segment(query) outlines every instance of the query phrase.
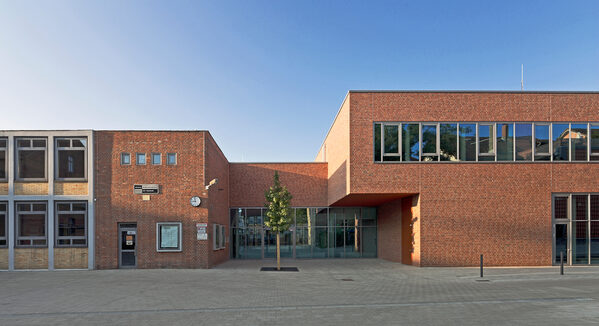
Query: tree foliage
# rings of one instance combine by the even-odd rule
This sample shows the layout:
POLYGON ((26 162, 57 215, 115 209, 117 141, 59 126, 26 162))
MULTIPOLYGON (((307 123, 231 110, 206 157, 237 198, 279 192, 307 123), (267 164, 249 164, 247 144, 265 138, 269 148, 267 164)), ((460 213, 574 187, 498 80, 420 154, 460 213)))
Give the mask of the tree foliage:
POLYGON ((267 208, 265 222, 264 220, 265 226, 275 233, 285 232, 289 229, 292 223, 290 203, 292 196, 285 186, 281 185, 278 172, 275 172, 273 185, 265 192, 266 202, 265 207, 267 208))

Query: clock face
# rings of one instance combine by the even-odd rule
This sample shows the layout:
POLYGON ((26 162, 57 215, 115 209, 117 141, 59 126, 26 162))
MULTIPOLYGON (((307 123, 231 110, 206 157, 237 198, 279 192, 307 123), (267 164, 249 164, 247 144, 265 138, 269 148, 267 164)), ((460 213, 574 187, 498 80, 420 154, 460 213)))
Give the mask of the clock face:
POLYGON ((191 205, 195 207, 196 207, 200 206, 201 202, 201 201, 200 197, 196 196, 195 196, 190 199, 190 201, 191 205))

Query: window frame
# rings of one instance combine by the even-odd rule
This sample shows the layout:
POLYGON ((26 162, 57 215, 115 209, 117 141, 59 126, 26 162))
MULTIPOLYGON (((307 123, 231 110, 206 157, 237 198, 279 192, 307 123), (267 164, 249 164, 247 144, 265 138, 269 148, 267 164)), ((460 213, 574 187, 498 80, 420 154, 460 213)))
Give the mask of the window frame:
POLYGON ((4 140, 5 146, 0 146, 0 152, 4 152, 4 165, 5 177, 1 178, 0 177, 0 182, 7 182, 9 177, 8 164, 9 157, 8 156, 8 137, 0 137, 0 140, 4 140))
POLYGON ((383 159, 386 157, 400 157, 401 159, 402 153, 402 124, 400 123, 396 123, 390 122, 392 123, 381 123, 381 156, 382 161, 386 161, 383 159), (397 138, 398 142, 397 146, 398 152, 396 153, 386 153, 385 150, 385 127, 388 126, 393 126, 397 127, 397 138))
POLYGON ((54 201, 54 213, 55 217, 54 226, 54 243, 55 247, 60 247, 64 248, 75 247, 84 248, 88 247, 89 240, 88 237, 88 215, 89 207, 87 201, 54 201), (83 213, 84 217, 85 235, 83 236, 59 236, 59 215, 60 213, 69 214, 67 213, 75 214, 79 214, 83 213), (85 204, 85 211, 74 211, 72 208, 73 204, 85 204), (59 211, 58 206, 60 204, 69 204, 72 209, 69 211, 59 211), (85 244, 73 244, 73 240, 81 240, 81 239, 85 240, 85 244), (59 244, 59 240, 70 240, 70 244, 59 244))
POLYGON ((183 248, 182 247, 183 242, 182 239, 182 222, 156 222, 156 252, 182 252, 183 248), (178 226, 178 248, 171 248, 165 249, 161 247, 161 226, 178 226))
POLYGON ((150 164, 153 165, 162 165, 162 157, 161 153, 157 153, 153 152, 150 156, 151 160, 150 164), (154 156, 157 155, 158 155, 158 163, 154 163, 154 156))
POLYGON ((553 151, 552 130, 552 122, 533 122, 532 134, 533 146, 533 161, 544 162, 549 162, 553 161, 553 154, 552 156, 553 151), (536 134, 536 126, 548 126, 548 153, 537 153, 536 139, 537 135, 536 134), (549 157, 549 160, 537 160, 536 157, 538 156, 549 157))
POLYGON ((48 248, 48 201, 14 201, 15 209, 15 244, 15 248, 48 248), (47 207, 44 213, 45 217, 45 237, 36 236, 22 237, 19 235, 20 215, 37 215, 41 213, 40 211, 29 211, 29 213, 26 211, 21 213, 18 208, 21 204, 29 204, 33 208, 33 204, 43 204, 47 207), (45 245, 37 245, 33 244, 33 240, 45 240, 45 245), (29 240, 30 244, 26 245, 19 244, 19 240, 29 240))
POLYGON ((147 165, 147 153, 143 153, 137 152, 135 156, 136 158, 136 165, 147 165), (139 156, 142 155, 144 156, 144 163, 139 163, 139 156))
POLYGON ((54 137, 54 180, 59 181, 87 181, 88 177, 88 137, 54 137), (84 151, 84 176, 81 178, 76 177, 70 178, 63 178, 59 177, 59 157, 58 152, 59 150, 66 151, 84 151), (73 147, 73 140, 85 140, 85 145, 82 150, 81 147, 73 147), (69 140, 70 144, 70 147, 58 147, 58 140, 69 140))
POLYGON ((492 161, 496 161, 496 123, 483 122, 481 123, 477 123, 476 132, 476 143, 477 161, 480 161, 480 156, 487 157, 493 157, 492 161), (480 153, 480 127, 482 126, 490 127, 490 131, 492 132, 492 135, 489 135, 489 140, 492 141, 492 152, 480 153))
POLYGON ((225 241, 224 237, 225 233, 225 226, 220 224, 213 224, 213 235, 212 239, 213 245, 213 251, 215 251, 225 249, 225 241))
POLYGON ((595 123, 591 122, 588 125, 588 140, 589 138, 588 145, 588 161, 591 162, 595 161, 599 161, 599 152, 595 153, 592 153, 592 148, 593 150, 592 143, 592 134, 593 126, 597 127, 599 130, 599 123, 595 123), (591 157, 598 157, 598 159, 592 160, 591 157))
POLYGON ((14 158, 15 162, 14 169, 15 171, 14 180, 20 182, 48 182, 48 137, 14 137, 14 151, 15 153, 14 158), (22 178, 19 176, 20 172, 19 160, 21 151, 38 151, 43 149, 44 153, 44 178, 22 178), (33 147, 33 140, 41 140, 45 141, 45 147, 33 147), (30 147, 19 147, 18 144, 19 140, 30 140, 30 147))
POLYGON ((177 153, 167 153, 166 161, 166 165, 177 165, 178 163, 178 157, 177 153), (169 163, 169 159, 168 159, 170 155, 174 156, 175 160, 175 162, 173 163, 169 163))
POLYGON ((120 164, 126 166, 130 166, 131 164, 131 154, 128 152, 121 152, 120 159, 120 164), (123 163, 123 158, 125 155, 129 157, 129 163, 123 163))
POLYGON ((9 207, 8 209, 9 202, 7 201, 0 201, 0 205, 1 204, 5 205, 6 211, 1 211, 0 209, 0 219, 4 218, 4 236, 0 236, 0 240, 4 240, 4 244, 0 244, 0 248, 4 248, 8 247, 9 243, 9 239, 8 218, 8 213, 9 207))
POLYGON ((440 128, 439 123, 427 123, 425 122, 420 124, 420 152, 421 150, 420 156, 420 160, 423 161, 422 157, 428 156, 433 157, 437 156, 437 161, 439 160, 440 150, 440 128), (432 153, 424 152, 424 145, 422 144, 423 138, 423 133, 424 127, 428 127, 431 126, 435 127, 435 148, 436 152, 432 153))

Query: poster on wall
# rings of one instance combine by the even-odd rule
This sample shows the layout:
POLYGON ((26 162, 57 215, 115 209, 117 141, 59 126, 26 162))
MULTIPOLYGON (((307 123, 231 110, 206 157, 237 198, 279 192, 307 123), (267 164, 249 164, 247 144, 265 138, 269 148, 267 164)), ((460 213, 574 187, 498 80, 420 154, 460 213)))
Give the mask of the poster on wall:
POLYGON ((165 225, 161 226, 161 247, 164 248, 177 248, 178 246, 179 226, 175 225, 165 225))
POLYGON ((206 240, 208 239, 207 230, 207 223, 198 223, 196 224, 197 232, 197 240, 206 240))

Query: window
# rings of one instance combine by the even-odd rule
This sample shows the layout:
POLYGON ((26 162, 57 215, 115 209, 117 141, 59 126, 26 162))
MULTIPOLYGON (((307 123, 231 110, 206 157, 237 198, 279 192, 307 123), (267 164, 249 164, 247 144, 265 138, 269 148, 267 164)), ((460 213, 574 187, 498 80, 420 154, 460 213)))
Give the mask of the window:
POLYGON ((16 156, 17 180, 44 181, 46 180, 47 145, 47 138, 16 138, 16 156))
POLYGON ((43 247, 47 246, 47 229, 46 225, 47 221, 47 202, 16 202, 16 247, 43 247))
POLYGON ((497 161, 514 161, 514 154, 513 131, 513 124, 499 123, 496 126, 496 132, 497 134, 496 139, 497 157, 497 161))
POLYGON ((376 162, 380 162, 381 160, 381 124, 377 123, 374 126, 374 161, 376 162))
POLYGON ((182 223, 178 222, 162 222, 157 224, 157 235, 156 233, 157 244, 156 244, 158 252, 178 252, 182 251, 182 223))
POLYGON ((534 146, 534 161, 548 161, 551 159, 550 148, 550 124, 535 124, 534 133, 534 139, 535 137, 534 146))
POLYGON ((153 153, 152 152, 151 157, 152 162, 151 160, 152 165, 161 165, 161 154, 159 153, 153 153))
POLYGON ((422 124, 422 161, 438 161, 439 152, 438 141, 438 128, 437 124, 422 124))
POLYGON ((56 179, 77 179, 84 180, 86 176, 87 156, 87 138, 56 138, 56 150, 55 148, 56 157, 55 161, 56 167, 56 179))
POLYGON ((0 138, 0 181, 6 181, 7 179, 7 139, 5 138, 0 138))
POLYGON ((145 165, 146 163, 146 154, 144 153, 137 153, 136 156, 136 164, 139 165, 145 165))
POLYGON ((495 144, 494 128, 494 124, 479 124, 478 129, 478 135, 479 157, 479 161, 494 161, 495 157, 494 142, 495 144))
POLYGON ((553 154, 553 161, 569 161, 569 124, 553 124, 552 127, 553 154))
POLYGON ((130 165, 131 163, 131 157, 129 153, 121 153, 121 165, 130 165))
POLYGON ((590 127, 590 159, 591 161, 595 161, 599 160, 599 124, 591 124, 590 127))
POLYGON ((571 146, 571 161, 587 161, 587 137, 588 133, 587 128, 587 124, 571 124, 570 134, 571 146))
POLYGON ((82 247, 87 246, 87 202, 56 202, 55 205, 55 230, 56 238, 55 242, 58 247, 82 247))
POLYGON ((515 124, 515 137, 516 156, 516 160, 521 161, 532 161, 532 124, 515 124))
POLYGON ((464 161, 476 161, 476 124, 459 124, 459 160, 464 161))
POLYGON ((6 247, 8 243, 7 240, 7 236, 8 232, 7 227, 8 223, 7 218, 8 211, 7 213, 7 203, 5 202, 0 202, 0 247, 6 247))
POLYGON ((440 161, 458 161, 457 148, 457 124, 440 124, 440 161))
POLYGON ((213 224, 213 250, 225 249, 225 225, 213 224))
POLYGON ((383 125, 383 161, 398 161, 402 158, 399 149, 399 125, 397 124, 395 125, 383 125))
POLYGON ((175 153, 168 153, 167 156, 167 165, 176 165, 177 163, 177 154, 175 153))
POLYGON ((403 161, 419 161, 420 154, 419 145, 419 138, 420 130, 419 132, 420 123, 407 123, 402 125, 402 132, 401 136, 402 144, 402 153, 401 153, 403 161))

